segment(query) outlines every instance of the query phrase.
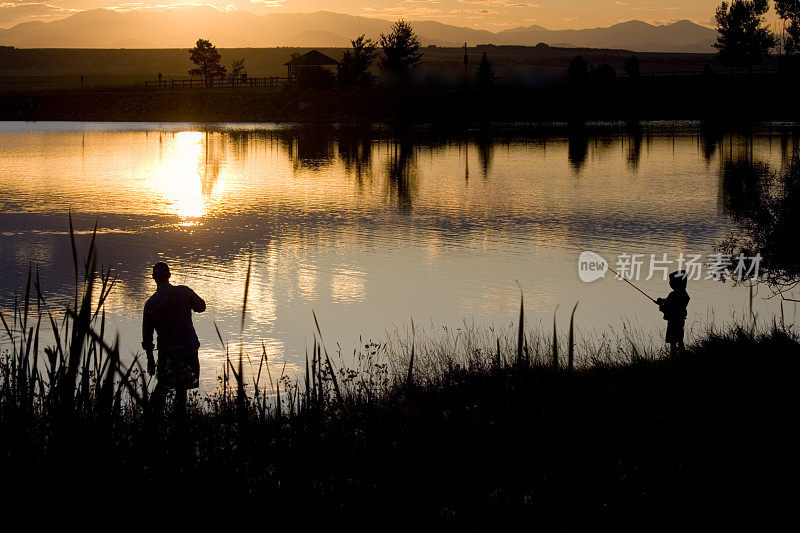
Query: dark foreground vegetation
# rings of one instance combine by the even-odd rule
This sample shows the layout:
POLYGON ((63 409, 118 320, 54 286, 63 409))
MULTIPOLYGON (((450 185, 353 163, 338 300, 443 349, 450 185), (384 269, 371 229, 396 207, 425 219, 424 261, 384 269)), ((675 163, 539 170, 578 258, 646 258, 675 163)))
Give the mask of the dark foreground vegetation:
POLYGON ((800 343, 791 328, 776 323, 764 334, 747 327, 708 333, 683 356, 668 359, 626 342, 605 351, 614 357, 580 352, 572 339, 561 345, 526 334, 521 313, 519 336, 498 339, 496 349, 432 355, 413 343, 393 353, 389 366, 377 358, 380 346, 366 346, 355 370, 336 369, 321 340, 309 354, 306 373, 295 383, 254 359, 255 378, 245 380, 240 354, 232 353, 216 394, 191 401, 186 412, 155 413, 149 400, 147 379, 137 365, 122 365, 118 344, 109 342, 101 306, 114 282, 96 269, 90 251, 80 295, 64 315, 47 307, 34 273, 12 316, 3 316, 4 332, 15 341, 0 363, 0 464, 5 510, 37 525, 104 524, 116 527, 174 526, 307 527, 338 524, 358 528, 448 524, 476 527, 539 525, 560 529, 633 526, 646 530, 752 521, 762 526, 789 518, 793 523, 800 489, 797 377, 800 366, 800 343), (44 346, 43 323, 59 332, 53 345, 44 346))

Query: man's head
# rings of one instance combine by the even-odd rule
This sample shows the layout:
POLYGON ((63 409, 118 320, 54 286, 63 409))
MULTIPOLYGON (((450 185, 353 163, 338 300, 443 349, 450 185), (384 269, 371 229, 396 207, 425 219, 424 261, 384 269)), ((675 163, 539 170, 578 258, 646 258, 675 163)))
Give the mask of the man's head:
POLYGON ((157 262, 153 267, 152 276, 156 283, 160 284, 168 281, 171 275, 170 270, 166 262, 157 262))

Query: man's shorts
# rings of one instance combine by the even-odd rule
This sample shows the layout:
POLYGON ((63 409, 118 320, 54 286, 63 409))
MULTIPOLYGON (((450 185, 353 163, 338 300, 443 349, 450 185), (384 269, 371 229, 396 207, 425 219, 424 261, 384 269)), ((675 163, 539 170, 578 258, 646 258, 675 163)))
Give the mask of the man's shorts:
POLYGON ((199 359, 197 350, 187 349, 182 347, 178 348, 163 348, 159 347, 159 353, 157 369, 157 378, 160 383, 173 388, 181 387, 188 390, 198 388, 199 384, 199 359))

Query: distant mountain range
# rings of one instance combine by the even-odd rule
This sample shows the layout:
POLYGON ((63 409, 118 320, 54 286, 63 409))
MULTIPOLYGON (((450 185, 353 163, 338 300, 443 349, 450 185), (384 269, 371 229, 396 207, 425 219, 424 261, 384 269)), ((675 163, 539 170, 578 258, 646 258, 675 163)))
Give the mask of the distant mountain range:
MULTIPOLYGON (((351 39, 363 33, 372 38, 388 31, 392 21, 327 12, 257 15, 242 11, 223 12, 207 6, 121 12, 102 9, 87 10, 52 22, 26 22, 7 29, 0 29, 0 44, 28 48, 188 48, 200 37, 208 38, 220 48, 289 46, 318 47, 348 46, 351 39)), ((540 43, 568 47, 621 49, 645 52, 687 52, 710 53, 717 33, 713 30, 685 20, 662 26, 656 26, 638 21, 631 21, 604 28, 573 30, 549 30, 540 26, 521 27, 495 32, 467 28, 430 21, 411 21, 424 45, 457 46, 465 42, 470 44, 521 45, 531 46, 540 43)))

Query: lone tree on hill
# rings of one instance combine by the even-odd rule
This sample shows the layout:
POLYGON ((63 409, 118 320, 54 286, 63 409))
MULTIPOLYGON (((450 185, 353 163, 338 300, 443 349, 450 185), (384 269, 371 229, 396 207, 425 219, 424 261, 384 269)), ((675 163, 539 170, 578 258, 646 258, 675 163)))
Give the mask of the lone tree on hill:
POLYGON ((208 40, 202 39, 198 39, 195 47, 189 51, 190 55, 190 60, 197 66, 189 70, 190 76, 203 76, 206 88, 211 86, 214 78, 224 77, 227 69, 221 65, 221 58, 215 46, 208 40))
POLYGON ((718 49, 718 56, 721 63, 729 68, 738 67, 745 67, 750 68, 761 61, 776 44, 776 39, 769 29, 764 16, 769 10, 768 0, 732 0, 731 4, 724 2, 718 7, 715 17, 719 34, 714 47, 718 49))
POLYGON ((363 34, 351 41, 352 49, 344 52, 338 68, 339 83, 344 86, 363 85, 368 85, 371 80, 371 76, 368 70, 377 54, 376 45, 372 40, 367 38, 363 34))
POLYGON ((383 69, 397 75, 405 75, 409 69, 415 67, 422 57, 421 47, 419 39, 413 30, 410 24, 401 19, 393 24, 391 32, 387 35, 380 34, 380 45, 382 49, 380 64, 383 69))

